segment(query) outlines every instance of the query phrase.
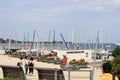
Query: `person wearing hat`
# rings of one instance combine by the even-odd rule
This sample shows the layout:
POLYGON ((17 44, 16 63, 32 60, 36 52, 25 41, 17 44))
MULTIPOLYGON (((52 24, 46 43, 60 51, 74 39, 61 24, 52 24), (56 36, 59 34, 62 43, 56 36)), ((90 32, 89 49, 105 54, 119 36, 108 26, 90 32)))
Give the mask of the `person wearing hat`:
POLYGON ((102 68, 103 74, 96 80, 118 80, 118 78, 117 77, 112 75, 111 73, 112 69, 112 65, 108 62, 104 63, 103 62, 102 68))

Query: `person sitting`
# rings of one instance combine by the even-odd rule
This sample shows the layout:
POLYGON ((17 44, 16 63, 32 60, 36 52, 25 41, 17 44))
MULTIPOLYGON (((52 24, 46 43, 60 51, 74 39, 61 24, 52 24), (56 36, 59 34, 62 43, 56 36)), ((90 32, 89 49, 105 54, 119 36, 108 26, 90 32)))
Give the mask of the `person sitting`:
POLYGON ((62 62, 61 60, 62 66, 68 65, 67 64, 67 57, 68 56, 64 55, 63 56, 62 62))
POLYGON ((102 68, 103 74, 96 80, 118 80, 118 78, 117 77, 112 75, 111 73, 112 69, 112 65, 108 62, 104 63, 103 62, 102 68))

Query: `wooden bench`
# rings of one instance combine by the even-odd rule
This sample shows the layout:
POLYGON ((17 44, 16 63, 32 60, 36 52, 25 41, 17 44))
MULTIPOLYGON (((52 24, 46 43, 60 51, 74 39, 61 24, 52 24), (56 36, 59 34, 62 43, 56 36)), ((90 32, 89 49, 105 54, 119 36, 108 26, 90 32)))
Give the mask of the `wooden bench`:
POLYGON ((52 68, 45 68, 35 67, 35 68, 38 72, 38 80, 65 80, 64 75, 62 69, 52 68))
POLYGON ((3 75, 4 79, 6 77, 10 78, 14 78, 16 80, 26 80, 26 75, 24 73, 23 68, 18 66, 4 65, 0 65, 1 69, 2 67, 3 75))

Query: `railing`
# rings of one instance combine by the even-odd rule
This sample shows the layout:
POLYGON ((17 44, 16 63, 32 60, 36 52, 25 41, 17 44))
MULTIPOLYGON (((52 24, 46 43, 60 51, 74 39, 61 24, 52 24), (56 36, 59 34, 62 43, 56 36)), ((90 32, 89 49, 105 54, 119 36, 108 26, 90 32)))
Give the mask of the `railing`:
POLYGON ((39 67, 35 69, 38 71, 38 76, 39 80, 45 80, 43 79, 48 80, 93 80, 92 70, 81 70, 71 71, 70 68, 67 68, 64 72, 62 69, 52 68, 42 68, 39 67))
POLYGON ((26 75, 25 75, 23 70, 22 67, 17 66, 5 65, 0 65, 1 69, 2 67, 3 74, 3 78, 7 78, 5 77, 10 78, 12 78, 16 80, 26 80, 26 75))
MULTIPOLYGON (((76 70, 70 70, 69 66, 64 72, 62 69, 58 68, 47 68, 39 67, 35 67, 35 69, 36 69, 38 73, 37 72, 38 76, 38 80, 93 80, 93 77, 92 70, 87 70, 89 69, 84 70, 86 69, 80 70, 82 69, 76 70)), ((12 66, 0 65, 0 66, 3 70, 3 77, 9 77, 16 78, 16 80, 26 80, 26 77, 22 68, 21 66, 21 68, 17 66, 12 66)))
POLYGON ((45 68, 37 67, 35 68, 38 72, 38 79, 41 80, 65 80, 64 75, 62 69, 52 68, 45 68))
POLYGON ((66 73, 65 78, 66 76, 66 80, 93 80, 93 77, 92 70, 81 70, 71 71, 69 67, 65 72, 66 73))

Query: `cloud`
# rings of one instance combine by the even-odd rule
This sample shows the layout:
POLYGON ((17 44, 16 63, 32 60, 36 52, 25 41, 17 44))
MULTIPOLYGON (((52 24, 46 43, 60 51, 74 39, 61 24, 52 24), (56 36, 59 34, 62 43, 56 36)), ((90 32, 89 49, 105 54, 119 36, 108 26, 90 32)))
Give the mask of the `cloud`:
POLYGON ((96 10, 99 11, 103 12, 104 10, 105 12, 105 8, 102 6, 96 6, 96 10))
POLYGON ((117 5, 120 5, 120 0, 113 0, 113 3, 117 5))
MULTIPOLYGON (((61 14, 64 15, 62 14, 66 15, 66 13, 70 14, 69 13, 77 11, 77 12, 86 11, 84 12, 88 11, 86 12, 93 11, 100 11, 104 10, 104 7, 102 6, 94 5, 93 6, 94 2, 91 2, 87 1, 89 2, 77 3, 74 4, 70 5, 72 4, 58 6, 54 7, 46 8, 41 8, 37 7, 39 8, 25 9, 27 8, 23 9, 24 8, 20 9, 16 8, 16 10, 14 9, 13 11, 9 12, 6 11, 6 12, 7 13, 2 15, 7 15, 6 19, 7 21, 7 17, 11 19, 12 19, 12 21, 17 23, 18 22, 22 22, 26 23, 24 22, 31 23, 40 23, 49 22, 49 23, 59 20, 61 20, 57 18, 61 16, 61 14)), ((20 3, 19 6, 24 4, 20 3)), ((5 18, 5 17, 6 16, 2 17, 5 18)))
POLYGON ((78 2, 80 0, 73 0, 74 2, 78 2))
MULTIPOLYGON (((37 23, 42 22, 40 23, 45 22, 49 22, 58 20, 62 13, 62 15, 65 15, 71 13, 80 12, 84 13, 89 12, 89 14, 93 14, 97 15, 94 13, 99 12, 106 12, 106 14, 109 9, 109 7, 108 7, 110 4, 106 2, 110 2, 107 0, 104 1, 104 0, 91 1, 87 0, 88 1, 74 3, 70 4, 72 3, 69 4, 69 3, 62 5, 64 4, 62 4, 58 6, 57 4, 52 7, 49 7, 50 5, 47 6, 50 8, 42 7, 43 8, 37 7, 33 7, 30 9, 23 8, 25 5, 23 4, 28 4, 26 3, 28 2, 22 3, 23 2, 19 3, 19 7, 20 6, 24 5, 23 6, 22 9, 16 8, 16 10, 14 9, 13 13, 11 9, 11 11, 8 15, 7 17, 11 16, 14 18, 9 17, 12 19, 14 19, 13 22, 15 21, 22 22, 35 22, 37 23)), ((5 15, 7 15, 8 12, 7 11, 5 15)), ((72 0, 75 1, 80 1, 78 0, 72 0)), ((28 3, 31 4, 29 1, 28 3)))

